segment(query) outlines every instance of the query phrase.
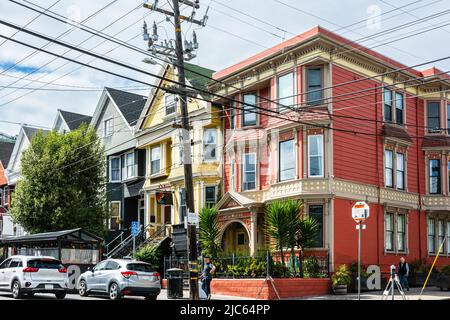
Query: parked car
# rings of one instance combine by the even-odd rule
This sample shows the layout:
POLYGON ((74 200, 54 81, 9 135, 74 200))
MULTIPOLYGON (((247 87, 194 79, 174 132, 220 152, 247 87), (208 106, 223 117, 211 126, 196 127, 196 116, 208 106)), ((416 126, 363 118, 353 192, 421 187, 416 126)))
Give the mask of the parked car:
POLYGON ((90 294, 107 294, 111 300, 117 300, 126 295, 131 296, 142 296, 149 300, 155 300, 161 291, 160 274, 150 264, 134 260, 120 259, 108 259, 99 263, 93 268, 80 275, 78 282, 78 288, 80 296, 87 296, 90 294))
POLYGON ((42 256, 13 256, 0 263, 0 290, 12 292, 13 298, 18 299, 26 296, 31 297, 36 293, 54 293, 57 299, 61 299, 65 298, 68 288, 68 283, 67 270, 60 261, 52 257, 42 256))

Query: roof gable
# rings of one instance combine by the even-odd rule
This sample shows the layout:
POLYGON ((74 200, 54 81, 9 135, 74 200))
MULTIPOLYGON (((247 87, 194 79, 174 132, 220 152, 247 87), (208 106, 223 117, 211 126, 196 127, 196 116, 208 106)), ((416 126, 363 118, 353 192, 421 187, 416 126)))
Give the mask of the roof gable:
POLYGON ((2 165, 5 169, 8 164, 14 148, 15 143, 0 141, 0 162, 2 165))
POLYGON ((138 121, 144 107, 146 103, 147 97, 140 95, 111 88, 105 87, 105 89, 108 93, 111 99, 119 110, 122 115, 127 122, 129 126, 135 126, 138 121))
POLYGON ((57 123, 58 117, 65 123, 70 131, 71 131, 78 129, 83 123, 88 125, 91 121, 93 117, 86 115, 67 111, 61 110, 59 108, 57 118, 55 121, 55 125, 57 123))

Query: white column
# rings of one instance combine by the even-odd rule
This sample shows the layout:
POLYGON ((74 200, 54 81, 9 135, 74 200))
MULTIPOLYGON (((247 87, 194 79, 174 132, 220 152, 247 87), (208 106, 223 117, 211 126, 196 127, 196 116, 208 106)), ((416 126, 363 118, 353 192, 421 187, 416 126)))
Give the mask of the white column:
POLYGON ((255 256, 257 252, 257 217, 258 215, 256 211, 252 209, 251 214, 251 225, 249 241, 250 243, 250 254, 251 256, 255 256))

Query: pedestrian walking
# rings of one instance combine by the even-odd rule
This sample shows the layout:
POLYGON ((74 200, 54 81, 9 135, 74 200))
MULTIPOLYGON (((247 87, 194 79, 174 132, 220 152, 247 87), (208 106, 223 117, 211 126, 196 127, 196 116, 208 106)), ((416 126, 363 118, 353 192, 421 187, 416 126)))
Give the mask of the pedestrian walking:
POLYGON ((402 288, 407 290, 408 292, 409 290, 408 278, 409 274, 409 266, 404 257, 401 257, 400 260, 398 267, 398 272, 400 284, 401 284, 402 288))
POLYGON ((207 297, 208 298, 205 299, 210 300, 211 296, 211 287, 210 289, 212 278, 212 274, 215 272, 216 268, 211 262, 209 257, 204 257, 204 266, 201 277, 202 283, 202 289, 205 293, 207 297))

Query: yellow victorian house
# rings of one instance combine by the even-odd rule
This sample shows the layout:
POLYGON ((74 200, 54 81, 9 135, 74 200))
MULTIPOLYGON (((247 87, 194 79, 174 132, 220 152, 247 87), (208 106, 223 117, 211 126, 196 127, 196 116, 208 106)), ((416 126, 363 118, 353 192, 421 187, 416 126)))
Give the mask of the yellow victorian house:
MULTIPOLYGON (((181 116, 180 103, 178 96, 161 89, 167 86, 173 86, 173 83, 163 80, 158 80, 157 88, 153 89, 140 117, 136 133, 138 148, 146 150, 146 178, 144 186, 145 204, 145 224, 150 234, 165 227, 170 234, 173 225, 183 224, 187 213, 185 202, 185 192, 183 161, 183 146, 180 142, 182 133, 174 124, 181 123, 181 116)), ((223 136, 221 122, 221 108, 212 105, 204 100, 209 98, 200 95, 196 98, 188 98, 188 108, 190 123, 191 151, 193 175, 195 211, 197 213, 206 205, 215 205, 221 194, 221 152, 223 136)), ((198 88, 206 88, 208 78, 200 76, 199 73, 211 78, 213 71, 196 65, 185 63, 186 84, 198 88)), ((170 64, 166 64, 159 73, 163 78, 177 80, 176 69, 170 64)))

